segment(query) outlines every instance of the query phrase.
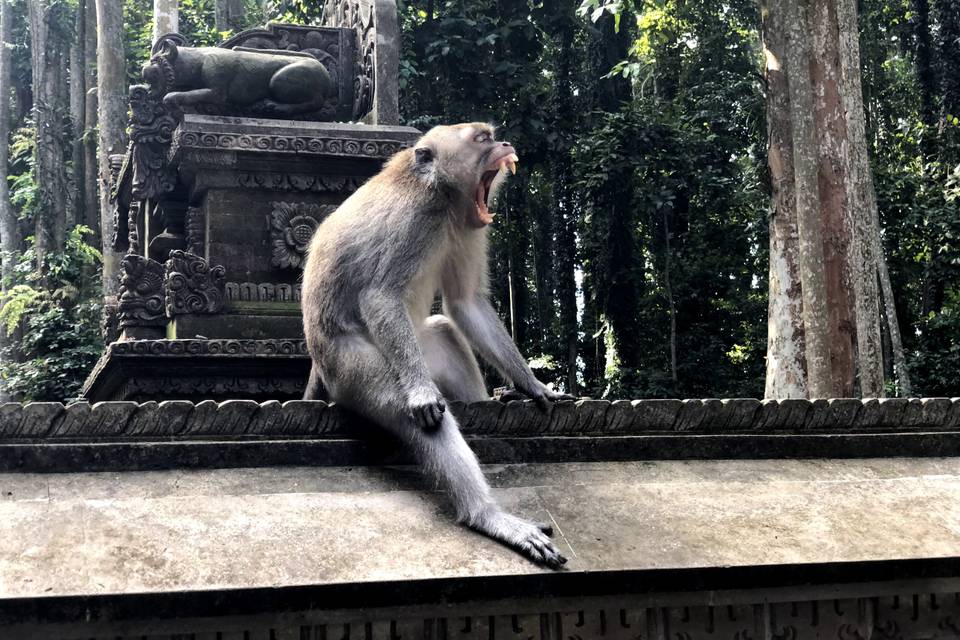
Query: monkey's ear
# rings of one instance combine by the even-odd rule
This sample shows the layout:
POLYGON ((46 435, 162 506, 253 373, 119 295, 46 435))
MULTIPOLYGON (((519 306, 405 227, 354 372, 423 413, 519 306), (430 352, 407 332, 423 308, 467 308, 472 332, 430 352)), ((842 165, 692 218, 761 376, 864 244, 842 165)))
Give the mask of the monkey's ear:
POLYGON ((414 163, 412 168, 414 175, 427 184, 431 184, 435 183, 437 176, 437 166, 435 160, 435 153, 432 147, 426 146, 422 146, 414 149, 414 163))
POLYGON ((428 147, 419 147, 414 150, 415 160, 418 165, 426 164, 433 161, 434 154, 432 149, 428 147))

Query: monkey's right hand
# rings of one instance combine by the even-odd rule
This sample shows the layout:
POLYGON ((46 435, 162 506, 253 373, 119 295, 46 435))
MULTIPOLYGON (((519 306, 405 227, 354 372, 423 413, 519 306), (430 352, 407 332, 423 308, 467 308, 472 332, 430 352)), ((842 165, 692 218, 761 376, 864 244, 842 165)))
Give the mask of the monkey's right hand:
POLYGON ((407 410, 408 414, 420 428, 429 431, 433 430, 440 426, 446 407, 443 397, 435 387, 427 387, 414 390, 408 395, 407 404, 407 410))
POLYGON ((533 401, 542 412, 549 414, 552 410, 553 404, 559 401, 574 401, 578 399, 574 396, 567 394, 554 391, 542 383, 537 380, 531 389, 523 389, 521 392, 533 401))

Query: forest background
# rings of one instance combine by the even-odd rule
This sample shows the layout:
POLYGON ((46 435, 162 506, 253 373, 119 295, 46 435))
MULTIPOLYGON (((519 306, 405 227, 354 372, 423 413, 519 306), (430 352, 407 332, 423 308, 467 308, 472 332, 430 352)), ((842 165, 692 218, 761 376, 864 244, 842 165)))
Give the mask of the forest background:
MULTIPOLYGON (((764 64, 761 5, 754 0, 445 0, 401 0, 400 106, 402 123, 424 129, 436 124, 478 119, 493 122, 521 153, 521 170, 500 195, 491 260, 492 295, 503 319, 542 380, 593 397, 763 397, 765 389, 768 322, 768 275, 772 198, 766 107, 771 91, 764 64)), ((8 158, 0 179, 0 248, 3 252, 3 339, 0 375, 7 398, 58 400, 73 398, 103 347, 100 324, 103 284, 100 278, 103 185, 96 179, 106 140, 122 153, 125 106, 97 127, 97 40, 101 47, 100 73, 117 73, 117 95, 99 95, 101 105, 125 105, 125 86, 137 83, 152 42, 154 0, 125 0, 113 16, 98 16, 94 0, 2 0, 4 46, 0 61, 0 157, 8 158), (104 68, 104 54, 117 58, 104 68)), ((960 0, 860 0, 859 46, 865 130, 892 302, 881 326, 885 393, 960 397, 960 59, 960 0), (894 371, 896 342, 902 342, 906 370, 894 371), (902 339, 891 341, 891 318, 902 339)), ((195 45, 214 45, 238 30, 272 21, 318 23, 322 3, 306 1, 179 0, 179 30, 195 45)))

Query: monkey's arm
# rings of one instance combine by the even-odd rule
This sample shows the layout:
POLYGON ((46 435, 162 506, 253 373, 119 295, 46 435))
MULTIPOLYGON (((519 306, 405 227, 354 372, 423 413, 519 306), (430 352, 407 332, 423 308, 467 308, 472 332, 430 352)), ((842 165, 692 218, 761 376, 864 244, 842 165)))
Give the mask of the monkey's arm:
POLYGON ((423 358, 413 325, 403 300, 394 293, 380 289, 370 289, 359 297, 359 311, 373 341, 398 376, 401 386, 407 394, 408 410, 422 428, 431 429, 439 425, 445 408, 441 394, 432 380, 423 358))
POLYGON ((552 401, 560 399, 572 399, 572 397, 552 391, 537 379, 516 346, 488 299, 480 293, 476 293, 469 297, 445 301, 447 312, 484 360, 493 365, 523 393, 535 401, 541 409, 548 409, 552 401))

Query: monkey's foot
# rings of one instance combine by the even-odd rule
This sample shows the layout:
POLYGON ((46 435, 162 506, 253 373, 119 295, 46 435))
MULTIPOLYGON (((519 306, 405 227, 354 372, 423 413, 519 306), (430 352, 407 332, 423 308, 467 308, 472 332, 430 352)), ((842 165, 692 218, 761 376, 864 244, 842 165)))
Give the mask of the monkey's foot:
POLYGON ((469 527, 502 543, 534 561, 554 569, 558 569, 568 561, 559 551, 551 539, 552 527, 546 524, 532 522, 512 515, 493 507, 480 515, 467 521, 469 527))

